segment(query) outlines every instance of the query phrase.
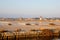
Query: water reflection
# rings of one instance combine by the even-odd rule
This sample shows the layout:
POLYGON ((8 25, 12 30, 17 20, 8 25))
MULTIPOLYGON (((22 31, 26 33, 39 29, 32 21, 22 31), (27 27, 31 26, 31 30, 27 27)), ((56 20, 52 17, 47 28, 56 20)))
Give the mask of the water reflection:
POLYGON ((1 39, 0 40, 60 40, 58 37, 45 37, 47 36, 43 37, 44 36, 38 37, 18 37, 14 36, 16 37, 8 37, 1 39))
POLYGON ((60 39, 55 37, 56 38, 50 37, 41 37, 37 38, 21 38, 16 40, 60 40, 60 39))
POLYGON ((17 40, 53 40, 53 38, 51 37, 40 37, 36 38, 17 38, 17 40))

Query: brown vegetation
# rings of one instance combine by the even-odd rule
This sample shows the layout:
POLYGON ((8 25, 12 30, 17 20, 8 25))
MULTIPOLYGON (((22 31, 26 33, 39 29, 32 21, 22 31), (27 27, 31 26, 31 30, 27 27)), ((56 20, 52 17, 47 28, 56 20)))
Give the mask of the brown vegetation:
POLYGON ((41 35, 46 36, 53 36, 53 32, 51 30, 45 29, 43 30, 42 31, 41 35))

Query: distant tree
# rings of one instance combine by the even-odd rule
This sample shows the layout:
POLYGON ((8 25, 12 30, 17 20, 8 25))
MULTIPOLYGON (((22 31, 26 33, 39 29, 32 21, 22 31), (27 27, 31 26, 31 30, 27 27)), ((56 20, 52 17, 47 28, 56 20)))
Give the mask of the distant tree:
POLYGON ((8 25, 12 25, 10 22, 8 25))
POLYGON ((49 25, 56 25, 53 23, 49 23, 49 25))
POLYGON ((27 23, 26 25, 32 25, 28 23, 27 23))

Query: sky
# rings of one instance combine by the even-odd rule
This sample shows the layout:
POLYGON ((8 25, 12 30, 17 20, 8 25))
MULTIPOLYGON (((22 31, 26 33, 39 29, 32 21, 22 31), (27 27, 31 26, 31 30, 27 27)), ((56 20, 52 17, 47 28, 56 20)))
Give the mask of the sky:
POLYGON ((15 17, 19 18, 17 17, 25 17, 23 18, 28 17, 26 18, 31 17, 41 17, 39 16, 48 17, 60 17, 60 0, 0 0, 0 17, 10 17, 8 18, 12 17, 15 18, 15 17))

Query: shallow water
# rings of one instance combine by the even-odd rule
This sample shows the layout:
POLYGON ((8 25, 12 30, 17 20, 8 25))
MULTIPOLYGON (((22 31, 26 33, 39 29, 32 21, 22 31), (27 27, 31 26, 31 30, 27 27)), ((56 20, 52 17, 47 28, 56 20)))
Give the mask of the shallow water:
POLYGON ((48 37, 40 37, 38 38, 12 38, 0 39, 1 40, 60 40, 60 38, 54 37, 56 38, 48 37))

